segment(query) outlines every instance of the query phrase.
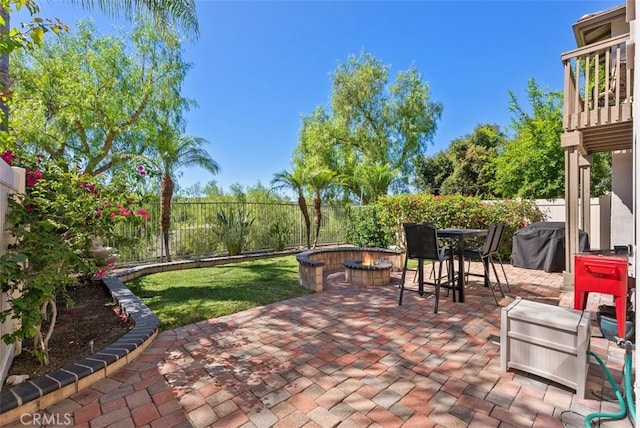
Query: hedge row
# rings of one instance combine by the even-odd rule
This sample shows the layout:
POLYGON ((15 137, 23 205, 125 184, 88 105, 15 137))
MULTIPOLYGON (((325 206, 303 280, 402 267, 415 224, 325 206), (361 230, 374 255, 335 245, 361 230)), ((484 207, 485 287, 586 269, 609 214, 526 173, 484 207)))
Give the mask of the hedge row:
POLYGON ((352 208, 348 214, 349 224, 347 235, 348 242, 360 246, 387 247, 393 245, 404 247, 404 237, 402 224, 406 222, 431 222, 438 228, 487 228, 490 223, 497 222, 506 224, 500 252, 507 258, 511 254, 512 238, 516 230, 532 223, 543 220, 544 216, 532 200, 506 200, 484 201, 477 197, 467 197, 459 195, 436 196, 428 194, 410 194, 384 197, 375 202, 365 206, 352 208))

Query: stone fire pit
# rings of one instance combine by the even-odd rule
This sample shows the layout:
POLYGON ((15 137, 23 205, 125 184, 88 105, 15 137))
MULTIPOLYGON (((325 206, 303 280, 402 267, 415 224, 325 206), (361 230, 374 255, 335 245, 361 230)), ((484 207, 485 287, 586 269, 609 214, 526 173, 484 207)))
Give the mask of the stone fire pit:
POLYGON ((386 285, 390 283, 391 270, 393 266, 390 262, 369 260, 367 264, 362 260, 346 260, 343 264, 345 268, 345 280, 353 285, 364 286, 377 286, 386 285))
MULTIPOLYGON (((389 281, 392 268, 398 271, 402 269, 402 259, 403 251, 383 248, 353 247, 328 247, 305 251, 296 257, 299 263, 299 278, 301 286, 314 291, 323 291, 324 271, 334 271, 346 268, 344 262, 348 261, 352 262, 364 260, 366 253, 374 260, 390 264, 380 270, 364 267, 353 269, 359 273, 344 273, 350 277, 358 276, 357 281, 363 281, 366 274, 374 277, 372 285, 382 285, 380 277, 386 278, 386 285, 389 281), (379 272, 373 274, 360 272, 379 272)), ((357 284, 351 279, 352 284, 357 284)))

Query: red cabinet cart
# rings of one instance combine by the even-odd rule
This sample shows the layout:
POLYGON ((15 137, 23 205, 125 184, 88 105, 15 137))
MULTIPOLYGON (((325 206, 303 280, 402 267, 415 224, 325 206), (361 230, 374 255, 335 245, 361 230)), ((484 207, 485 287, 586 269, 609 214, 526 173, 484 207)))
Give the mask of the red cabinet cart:
POLYGON ((625 330, 627 307, 628 281, 628 258, 627 254, 603 253, 581 253, 575 255, 574 298, 574 308, 582 310, 586 307, 589 292, 597 292, 614 296, 618 334, 620 338, 625 338, 625 330))

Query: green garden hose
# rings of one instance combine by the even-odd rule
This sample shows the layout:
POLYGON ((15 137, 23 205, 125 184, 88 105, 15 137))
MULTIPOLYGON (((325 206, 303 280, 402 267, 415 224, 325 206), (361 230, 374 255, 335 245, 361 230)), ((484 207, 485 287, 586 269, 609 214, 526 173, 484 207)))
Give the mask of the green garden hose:
MULTIPOLYGON (((632 373, 632 345, 630 341, 624 341, 625 351, 625 364, 624 368, 625 398, 622 394, 611 374, 600 357, 591 351, 586 352, 590 355, 594 357, 602 369, 614 391, 620 407, 620 411, 616 413, 598 412, 587 415, 584 422, 585 428, 592 428, 591 421, 594 419, 621 419, 627 416, 627 411, 634 425, 636 420, 635 405, 633 401, 631 371, 632 373)), ((622 345, 623 341, 618 341, 618 345, 622 345)))
POLYGON ((636 422, 636 412, 635 403, 633 398, 632 387, 632 372, 631 368, 632 364, 632 352, 633 346, 631 341, 625 341, 625 399, 626 397, 630 417, 634 426, 635 426, 636 422))

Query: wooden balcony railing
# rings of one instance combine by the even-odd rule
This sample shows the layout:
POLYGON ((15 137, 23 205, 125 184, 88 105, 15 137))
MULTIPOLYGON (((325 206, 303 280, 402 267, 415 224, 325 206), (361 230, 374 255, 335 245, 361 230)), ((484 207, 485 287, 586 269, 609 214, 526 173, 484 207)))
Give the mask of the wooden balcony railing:
POLYGON ((629 33, 564 53, 561 57, 564 68, 564 109, 563 124, 565 131, 582 129, 609 124, 631 121, 631 108, 633 89, 632 71, 626 59, 626 44, 629 39, 629 33))

